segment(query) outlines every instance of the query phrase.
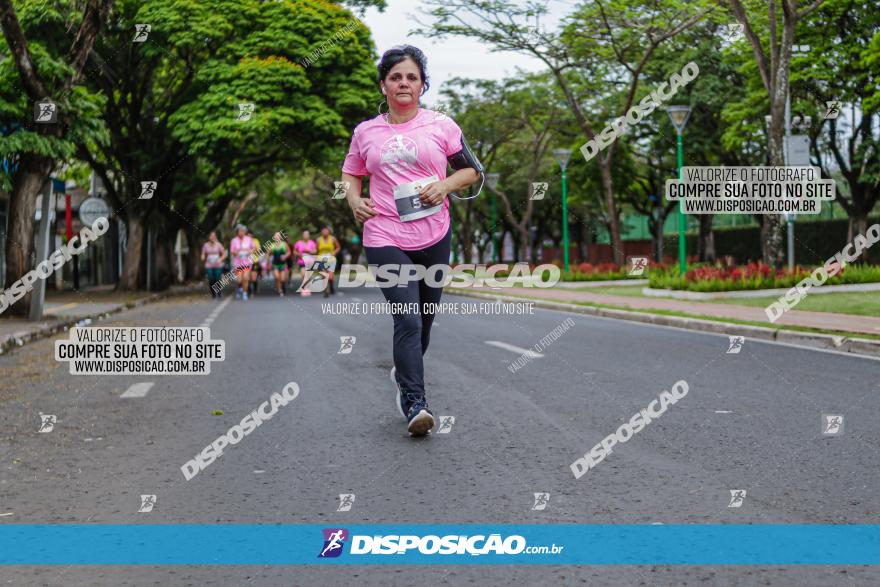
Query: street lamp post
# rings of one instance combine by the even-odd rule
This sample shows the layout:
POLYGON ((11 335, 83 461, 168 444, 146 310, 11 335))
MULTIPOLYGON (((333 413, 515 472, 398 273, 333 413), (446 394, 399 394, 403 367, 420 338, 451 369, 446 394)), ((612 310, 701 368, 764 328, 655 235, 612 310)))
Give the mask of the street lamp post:
POLYGON ((500 174, 496 172, 486 174, 486 182, 491 192, 491 216, 492 236, 493 258, 493 264, 499 264, 498 255, 497 230, 497 197, 495 191, 500 178, 500 174))
MULTIPOLYGON (((691 108, 688 106, 668 106, 666 110, 676 131, 677 137, 677 161, 678 177, 681 181, 681 169, 683 165, 683 131, 691 113, 691 108)), ((679 255, 680 275, 684 275, 686 271, 686 240, 685 236, 686 228, 686 217, 683 211, 683 201, 680 201, 678 210, 679 220, 679 255)))
POLYGON ((553 151, 554 157, 561 167, 562 177, 562 222, 563 244, 563 257, 564 271, 569 272, 569 245, 568 224, 567 201, 567 166, 571 157, 571 149, 560 148, 553 151))

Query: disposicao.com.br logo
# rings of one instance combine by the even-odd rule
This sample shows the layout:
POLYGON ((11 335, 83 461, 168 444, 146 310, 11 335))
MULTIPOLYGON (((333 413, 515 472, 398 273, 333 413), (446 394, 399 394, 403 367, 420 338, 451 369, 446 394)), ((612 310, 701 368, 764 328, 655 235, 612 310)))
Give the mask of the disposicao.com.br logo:
POLYGON ((465 555, 478 556, 482 555, 555 554, 561 553, 564 547, 555 545, 528 546, 524 537, 520 535, 511 535, 504 537, 499 533, 470 535, 352 535, 344 528, 323 529, 323 546, 318 558, 340 557, 347 539, 350 545, 349 555, 402 555, 418 553, 424 555, 465 555))

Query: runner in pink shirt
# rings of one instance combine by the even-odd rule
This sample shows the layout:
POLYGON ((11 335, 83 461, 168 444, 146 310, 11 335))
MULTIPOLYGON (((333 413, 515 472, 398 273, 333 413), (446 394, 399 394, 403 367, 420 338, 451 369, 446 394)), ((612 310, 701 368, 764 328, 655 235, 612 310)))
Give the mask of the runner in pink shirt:
POLYGON ((222 288, 215 288, 215 284, 220 281, 222 274, 223 263, 226 257, 226 248, 219 242, 216 231, 210 231, 208 242, 204 243, 201 252, 201 258, 204 263, 209 288, 211 291, 212 297, 218 299, 222 297, 222 288))
MULTIPOLYGON (((317 245, 315 241, 310 238, 310 232, 307 230, 302 232, 302 239, 297 241, 294 245, 294 254, 300 267, 301 277, 301 283, 305 284, 306 274, 306 270, 311 267, 311 262, 317 251, 317 245)), ((303 287, 300 293, 303 297, 311 295, 311 291, 303 287)))
POLYGON ((247 228, 243 225, 237 225, 237 236, 232 239, 229 247, 233 271, 236 275, 237 281, 239 285, 236 295, 236 299, 248 300, 248 285, 250 281, 250 270, 253 263, 252 255, 256 251, 257 247, 256 241, 252 237, 247 234, 247 228))
MULTIPOLYGON (((378 66, 379 86, 388 103, 388 112, 356 126, 342 170, 342 184, 355 219, 364 224, 363 237, 364 250, 370 265, 396 265, 395 275, 401 265, 429 266, 449 263, 451 238, 447 193, 458 191, 476 182, 482 172, 482 166, 470 152, 458 125, 443 114, 419 108, 419 98, 429 87, 426 71, 426 58, 420 49, 406 45, 386 51, 378 66), (370 175, 370 198, 362 198, 362 179, 370 175), (457 170, 446 176, 450 163, 457 170)), ((393 353, 395 366, 390 373, 396 389, 398 410, 408 421, 408 431, 414 436, 426 435, 435 424, 425 396, 423 356, 428 346, 434 313, 394 313, 393 353)), ((439 302, 443 289, 414 278, 406 287, 380 286, 387 301, 397 308, 419 308, 439 302)))

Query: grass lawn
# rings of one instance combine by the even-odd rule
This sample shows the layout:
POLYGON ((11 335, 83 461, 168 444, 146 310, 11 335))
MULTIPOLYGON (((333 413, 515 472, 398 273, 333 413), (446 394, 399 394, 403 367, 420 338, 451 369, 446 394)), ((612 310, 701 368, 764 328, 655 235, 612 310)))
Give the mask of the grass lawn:
MULTIPOLYGON (((876 317, 880 317, 880 291, 876 292, 846 292, 810 295, 809 293, 800 301, 794 309, 799 310, 819 312, 828 312, 876 317)), ((575 291, 590 293, 639 297, 648 297, 641 294, 642 286, 605 286, 592 288, 579 288, 575 291)), ((734 305, 758 307, 765 307, 779 298, 770 296, 757 298, 742 298, 702 300, 688 300, 696 303, 718 303, 734 305)), ((660 299, 675 299, 673 298, 656 298, 660 299)))
POLYGON ((577 288, 568 291, 614 295, 620 295, 636 297, 644 297, 642 294, 642 288, 645 287, 640 285, 638 286, 604 286, 577 288))
MULTIPOLYGON (((880 316, 880 292, 844 292, 836 293, 812 295, 808 294, 797 305, 794 309, 819 312, 829 312, 877 317, 880 316)), ((772 297, 764 297, 760 298, 728 299, 711 300, 714 302, 729 304, 765 307, 778 298, 772 297)))

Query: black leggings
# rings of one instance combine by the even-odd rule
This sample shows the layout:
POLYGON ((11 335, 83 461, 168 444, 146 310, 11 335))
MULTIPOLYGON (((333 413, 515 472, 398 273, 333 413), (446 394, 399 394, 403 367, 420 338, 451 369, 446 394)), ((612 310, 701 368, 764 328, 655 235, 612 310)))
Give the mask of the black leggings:
MULTIPOLYGON (((404 392, 421 395, 425 394, 424 381, 423 356, 429 346, 430 332, 434 317, 433 313, 422 313, 423 304, 439 304, 443 287, 432 287, 421 280, 412 280, 404 287, 383 287, 381 291, 388 302, 399 307, 407 308, 409 304, 417 304, 419 313, 405 312, 393 312, 394 327, 393 342, 393 356, 397 380, 404 392)), ((402 250, 394 246, 376 247, 364 247, 365 254, 370 265, 383 265, 387 264, 429 266, 437 264, 448 264, 450 252, 451 228, 439 242, 421 250, 402 250)), ((394 270, 393 274, 398 275, 400 270, 394 270)))

